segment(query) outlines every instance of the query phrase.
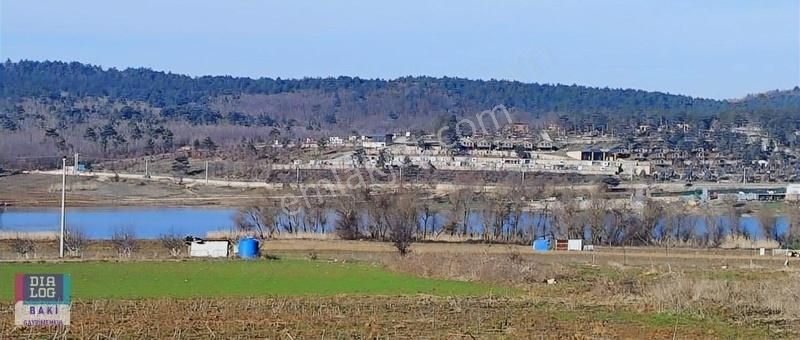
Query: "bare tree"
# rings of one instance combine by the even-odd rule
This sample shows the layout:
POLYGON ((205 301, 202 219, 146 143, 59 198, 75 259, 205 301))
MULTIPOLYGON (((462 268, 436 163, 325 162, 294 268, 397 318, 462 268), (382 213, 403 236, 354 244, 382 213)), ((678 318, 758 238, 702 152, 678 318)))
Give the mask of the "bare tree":
POLYGON ((405 256, 409 252, 409 248, 414 239, 414 232, 417 222, 417 208, 414 202, 414 197, 410 195, 404 195, 395 200, 392 208, 387 215, 387 221, 390 231, 390 239, 401 256, 405 256))
POLYGON ((696 223, 697 221, 697 217, 689 213, 683 212, 685 213, 680 214, 680 219, 677 220, 676 229, 676 238, 683 244, 687 244, 696 241, 697 229, 696 223))
POLYGON ((305 215, 306 220, 312 227, 312 232, 325 232, 325 226, 327 223, 328 216, 327 215, 327 207, 328 209, 327 201, 323 197, 319 197, 319 199, 310 202, 310 207, 307 211, 305 215))
POLYGON ((727 217, 729 226, 730 234, 732 237, 746 236, 744 230, 741 225, 741 212, 737 209, 735 200, 727 200, 726 203, 727 217))
POLYGON ((81 256, 83 251, 86 246, 88 242, 88 238, 82 229, 73 227, 67 227, 65 231, 64 245, 70 255, 74 257, 81 256))
POLYGON ((522 240, 526 231, 521 227, 523 213, 528 199, 525 196, 526 191, 521 188, 511 185, 511 189, 505 191, 504 195, 507 203, 506 210, 507 210, 506 223, 509 229, 506 238, 506 242, 522 240))
POLYGON ((785 216, 787 223, 787 230, 783 238, 785 245, 794 249, 800 247, 800 208, 794 203, 790 203, 786 202, 786 209, 785 216))
POLYGON ((172 231, 171 232, 162 234, 159 236, 159 240, 162 246, 170 252, 170 256, 175 257, 180 256, 182 250, 186 245, 184 240, 176 232, 172 231))
POLYGON ((279 220, 283 230, 289 233, 298 233, 300 224, 301 224, 300 215, 298 211, 294 211, 291 206, 283 206, 280 210, 282 213, 282 219, 279 220))
POLYGON ((758 211, 757 216, 762 233, 763 237, 768 240, 779 240, 779 237, 777 227, 777 218, 773 212, 765 208, 767 207, 763 207, 758 211))
POLYGON ((422 199, 419 205, 419 214, 421 218, 419 225, 423 240, 429 235, 433 235, 435 231, 436 220, 438 211, 434 205, 428 199, 422 199))
POLYGON ((718 217, 714 212, 710 210, 706 210, 703 215, 705 227, 705 241, 707 247, 719 247, 722 241, 724 232, 722 226, 718 217))
POLYGON ((626 207, 612 209, 609 215, 609 222, 605 232, 606 237, 601 240, 605 245, 616 246, 622 245, 627 238, 633 234, 629 232, 636 225, 640 223, 640 218, 638 214, 635 214, 626 207))
POLYGON ((357 206, 353 199, 343 198, 336 210, 338 217, 335 226, 336 234, 341 238, 347 240, 353 240, 361 237, 361 233, 359 229, 359 220, 357 206))
POLYGON ((566 195, 564 195, 560 198, 558 206, 554 209, 553 216, 553 221, 556 228, 555 232, 562 237, 573 238, 583 238, 583 225, 580 214, 578 205, 573 197, 566 195))
POLYGON ((380 240, 385 240, 389 228, 387 220, 389 211, 392 203, 393 198, 386 194, 370 196, 369 199, 364 202, 368 220, 367 230, 371 239, 380 240))
POLYGON ((260 238, 265 238, 265 232, 270 238, 277 228, 277 216, 279 212, 279 208, 272 201, 266 201, 258 204, 239 209, 232 219, 237 230, 242 231, 247 233, 251 233, 260 238))
POLYGON ((12 249, 20 256, 26 258, 24 259, 29 259, 29 257, 32 253, 35 257, 36 252, 35 241, 18 237, 13 239, 12 238, 10 244, 12 249))
POLYGON ((466 235, 469 231, 469 216, 471 212, 471 205, 474 195, 473 191, 469 189, 460 189, 455 192, 448 195, 452 208, 451 223, 453 226, 460 225, 460 228, 452 228, 454 232, 460 232, 461 235, 466 235))
POLYGON ((119 229, 114 232, 111 239, 113 247, 117 250, 118 255, 123 258, 130 258, 133 252, 138 251, 138 243, 133 230, 128 228, 119 229))
POLYGON ((487 195, 486 199, 481 204, 480 214, 483 224, 483 237, 484 241, 492 240, 497 242, 503 234, 506 223, 511 215, 511 210, 509 202, 505 200, 501 194, 495 195, 487 195))
POLYGON ((590 199, 587 205, 586 214, 585 212, 587 223, 591 233, 591 240, 592 244, 601 244, 603 240, 608 238, 607 231, 605 225, 608 212, 608 199, 605 197, 601 197, 600 193, 596 192, 590 199))
MULTIPOLYGON (((628 243, 642 245, 653 244, 653 235, 660 222, 662 221, 665 208, 660 202, 650 199, 646 199, 639 212, 637 220, 640 222, 636 223, 626 223, 626 235, 624 238, 628 243)), ((630 219, 626 219, 626 222, 630 222, 630 219)))

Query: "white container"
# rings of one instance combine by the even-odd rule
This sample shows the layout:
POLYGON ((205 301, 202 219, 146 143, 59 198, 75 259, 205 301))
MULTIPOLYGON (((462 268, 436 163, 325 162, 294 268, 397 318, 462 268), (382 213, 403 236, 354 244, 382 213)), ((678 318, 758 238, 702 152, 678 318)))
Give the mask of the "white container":
POLYGON ((582 249, 582 239, 569 239, 568 242, 568 251, 581 251, 582 249))
POLYGON ((203 242, 192 242, 190 246, 189 255, 192 257, 213 257, 211 258, 228 257, 228 241, 205 241, 203 242))

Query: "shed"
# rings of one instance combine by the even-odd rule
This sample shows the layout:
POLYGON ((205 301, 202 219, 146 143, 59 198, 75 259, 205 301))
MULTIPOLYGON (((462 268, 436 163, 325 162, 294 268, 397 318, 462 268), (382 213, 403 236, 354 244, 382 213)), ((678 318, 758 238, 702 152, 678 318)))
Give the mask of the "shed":
POLYGON ((583 247, 583 240, 581 239, 569 239, 568 242, 567 246, 567 250, 572 251, 582 251, 583 247))
POLYGON ((190 257, 211 257, 213 258, 228 257, 229 243, 227 240, 194 240, 189 245, 189 253, 190 257))

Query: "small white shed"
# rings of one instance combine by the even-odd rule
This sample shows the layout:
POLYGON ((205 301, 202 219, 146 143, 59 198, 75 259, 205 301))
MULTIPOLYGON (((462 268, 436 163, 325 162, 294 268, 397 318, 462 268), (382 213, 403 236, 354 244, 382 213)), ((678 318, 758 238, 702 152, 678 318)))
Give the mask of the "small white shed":
POLYGON ((216 240, 212 241, 206 240, 192 241, 189 246, 189 253, 190 257, 210 257, 215 258, 224 257, 228 257, 229 246, 229 242, 226 240, 216 240))
POLYGON ((568 241, 568 245, 567 250, 570 251, 582 251, 583 247, 583 240, 581 239, 569 239, 568 241))

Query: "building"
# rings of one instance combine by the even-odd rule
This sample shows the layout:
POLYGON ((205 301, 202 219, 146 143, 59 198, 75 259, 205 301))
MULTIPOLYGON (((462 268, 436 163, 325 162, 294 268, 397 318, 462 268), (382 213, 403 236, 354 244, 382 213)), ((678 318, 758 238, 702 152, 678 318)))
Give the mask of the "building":
POLYGON ((598 161, 602 161, 606 159, 607 152, 601 148, 595 147, 586 147, 581 152, 580 159, 583 160, 598 161))
POLYGON ((800 201, 800 184, 788 184, 786 188, 786 194, 785 199, 788 201, 800 201))
POLYGON ((550 151, 555 150, 555 147, 552 141, 546 140, 540 140, 536 145, 536 149, 539 150, 546 151, 550 151))
POLYGON ((390 137, 387 135, 374 135, 372 136, 362 136, 362 147, 368 149, 377 149, 384 148, 390 144, 390 137))
POLYGON ((304 142, 301 144, 301 148, 317 148, 319 147, 318 142, 311 138, 306 138, 304 142))
POLYGON ((328 138, 328 145, 334 147, 344 146, 344 139, 340 137, 336 136, 334 136, 328 138))
POLYGON ((517 123, 512 123, 508 128, 508 132, 509 132, 514 135, 520 136, 524 136, 529 134, 529 128, 528 124, 519 122, 515 122, 517 123))

